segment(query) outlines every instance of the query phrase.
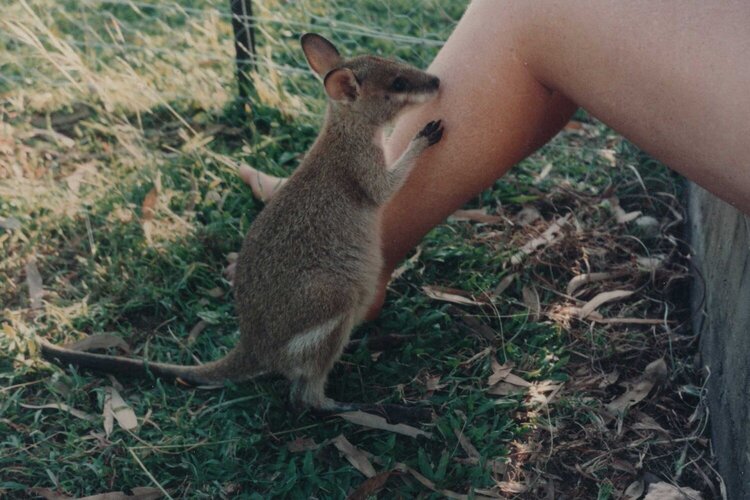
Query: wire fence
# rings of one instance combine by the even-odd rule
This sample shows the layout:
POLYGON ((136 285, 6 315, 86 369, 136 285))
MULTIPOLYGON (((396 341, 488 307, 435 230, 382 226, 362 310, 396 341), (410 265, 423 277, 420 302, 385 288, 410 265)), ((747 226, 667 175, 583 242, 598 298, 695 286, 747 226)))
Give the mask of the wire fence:
POLYGON ((233 20, 248 30, 253 28, 257 41, 256 53, 251 66, 246 67, 257 88, 257 98, 282 108, 283 112, 296 115, 320 115, 322 108, 319 90, 297 46, 300 34, 309 31, 319 32, 334 40, 344 53, 362 52, 362 46, 424 66, 432 59, 460 15, 464 3, 437 0, 421 2, 366 0, 367 9, 342 0, 321 1, 253 0, 253 15, 232 15, 229 1, 197 0, 178 3, 119 0, 19 0, 3 6, 4 14, 0 27, 0 92, 7 93, 46 89, 44 98, 34 97, 29 104, 42 110, 81 100, 102 101, 107 108, 141 112, 165 101, 208 109, 218 109, 237 96, 233 20), (442 22, 434 23, 436 8, 442 22), (424 8, 431 9, 425 17, 424 8))
MULTIPOLYGON (((239 21, 245 29, 254 28, 257 46, 252 65, 246 67, 256 91, 247 104, 252 108, 255 99, 289 116, 319 121, 325 107, 322 91, 303 58, 298 41, 302 32, 318 32, 334 41, 344 54, 376 53, 404 60, 421 67, 427 67, 458 21, 466 5, 466 0, 358 0, 252 0, 253 15, 236 15, 230 10, 231 0, 187 0, 180 3, 136 0, 0 0, 4 15, 0 22, 0 99, 24 98, 26 108, 47 113, 78 102, 93 103, 111 112, 146 112, 158 107, 220 111, 231 101, 239 98, 232 20, 239 21)), ((576 145, 553 143, 546 149, 565 150, 577 149, 576 145)))

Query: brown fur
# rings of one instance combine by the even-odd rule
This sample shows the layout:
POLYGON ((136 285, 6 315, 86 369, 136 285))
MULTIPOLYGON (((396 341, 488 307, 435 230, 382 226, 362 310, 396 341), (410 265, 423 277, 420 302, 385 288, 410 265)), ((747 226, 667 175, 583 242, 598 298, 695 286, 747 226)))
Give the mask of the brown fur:
POLYGON ((104 371, 135 375, 152 374, 181 379, 196 384, 219 384, 226 380, 240 381, 263 373, 280 373, 292 381, 292 398, 297 404, 323 409, 344 408, 323 395, 328 372, 339 358, 353 328, 362 318, 373 297, 381 267, 379 223, 380 207, 399 189, 419 153, 441 139, 442 129, 435 121, 426 126, 391 169, 387 169, 379 139, 381 129, 406 107, 437 95, 438 78, 406 65, 376 57, 362 56, 344 61, 330 42, 312 33, 302 37, 302 45, 311 68, 321 77, 330 100, 324 126, 300 167, 254 221, 244 241, 235 273, 237 311, 241 336, 235 349, 218 361, 195 367, 162 364, 67 350, 42 341, 44 357, 104 371))

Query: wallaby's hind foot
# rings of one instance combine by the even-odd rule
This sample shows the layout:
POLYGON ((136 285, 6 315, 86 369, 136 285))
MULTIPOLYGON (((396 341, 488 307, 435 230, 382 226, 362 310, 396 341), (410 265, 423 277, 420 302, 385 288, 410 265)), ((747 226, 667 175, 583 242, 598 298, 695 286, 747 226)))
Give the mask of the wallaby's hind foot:
POLYGON ((325 377, 319 377, 313 380, 300 377, 292 382, 290 394, 292 406, 298 411, 307 409, 317 417, 328 417, 345 412, 360 411, 384 417, 390 423, 415 423, 432 421, 434 414, 431 407, 422 405, 376 404, 349 403, 339 402, 325 396, 324 388, 325 384, 325 377))

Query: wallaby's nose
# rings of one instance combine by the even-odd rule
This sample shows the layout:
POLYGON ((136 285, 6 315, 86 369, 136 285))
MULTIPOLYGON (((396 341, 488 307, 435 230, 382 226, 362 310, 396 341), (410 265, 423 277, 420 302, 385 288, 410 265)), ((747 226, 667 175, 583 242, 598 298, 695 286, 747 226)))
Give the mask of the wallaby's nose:
POLYGON ((440 84, 440 79, 437 77, 433 77, 430 81, 430 86, 434 88, 434 89, 438 89, 440 84))

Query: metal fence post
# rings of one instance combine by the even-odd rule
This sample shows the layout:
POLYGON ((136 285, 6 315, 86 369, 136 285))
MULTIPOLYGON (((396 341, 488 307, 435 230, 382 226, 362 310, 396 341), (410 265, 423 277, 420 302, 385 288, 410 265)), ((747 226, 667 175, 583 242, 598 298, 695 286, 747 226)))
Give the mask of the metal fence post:
POLYGON ((232 17, 232 23, 234 35, 234 42, 236 54, 236 68, 239 92, 240 97, 246 101, 253 84, 248 72, 255 69, 255 58, 256 54, 255 43, 254 23, 252 7, 252 0, 230 0, 232 17))

